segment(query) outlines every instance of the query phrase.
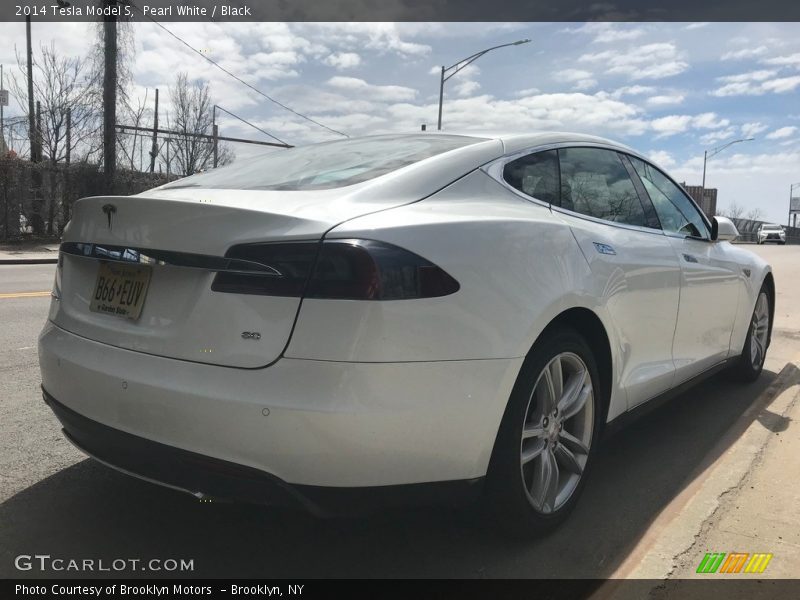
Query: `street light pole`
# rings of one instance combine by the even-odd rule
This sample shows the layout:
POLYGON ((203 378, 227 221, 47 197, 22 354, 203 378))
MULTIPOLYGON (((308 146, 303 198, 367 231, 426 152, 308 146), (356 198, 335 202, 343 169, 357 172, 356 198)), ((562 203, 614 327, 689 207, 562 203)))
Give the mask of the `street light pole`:
POLYGON ((461 60, 448 67, 441 66, 440 87, 438 114, 438 130, 442 130, 442 119, 443 97, 444 83, 461 70, 479 58, 487 53, 500 48, 528 43, 531 39, 524 39, 514 42, 500 45, 483 50, 461 60), (445 77, 445 73, 452 70, 454 71, 445 77))
POLYGON ((708 150, 704 151, 703 173, 702 180, 701 200, 705 202, 705 189, 706 175, 707 159, 713 157, 732 145, 743 142, 752 141, 756 138, 747 138, 734 140, 723 145, 712 149, 710 155, 708 150))

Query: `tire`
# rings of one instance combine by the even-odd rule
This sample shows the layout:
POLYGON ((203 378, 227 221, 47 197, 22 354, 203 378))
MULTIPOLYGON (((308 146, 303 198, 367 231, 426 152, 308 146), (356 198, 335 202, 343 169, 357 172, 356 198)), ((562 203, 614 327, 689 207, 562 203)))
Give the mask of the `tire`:
POLYGON ((559 328, 543 334, 526 358, 512 392, 498 432, 486 481, 485 506, 490 521, 510 536, 521 538, 535 537, 551 531, 565 520, 574 507, 582 491, 591 468, 605 413, 605 405, 594 355, 586 340, 573 329, 559 328), (560 397, 561 414, 544 408, 553 406, 552 396, 560 397), (557 373, 561 373, 562 393, 558 392, 557 373), (548 386, 548 376, 553 383, 553 387, 548 386))
POLYGON ((762 372, 769 343, 769 336, 771 328, 771 299, 769 290, 762 285, 756 301, 742 352, 732 369, 735 379, 748 383, 756 381, 762 372))

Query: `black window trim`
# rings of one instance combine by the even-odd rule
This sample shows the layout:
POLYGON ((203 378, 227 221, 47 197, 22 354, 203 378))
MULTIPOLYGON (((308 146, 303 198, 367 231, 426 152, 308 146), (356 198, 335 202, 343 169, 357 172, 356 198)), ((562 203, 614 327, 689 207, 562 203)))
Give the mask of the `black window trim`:
MULTIPOLYGON (((628 174, 636 192, 646 221, 649 221, 648 212, 638 187, 643 185, 631 176, 628 168, 627 161, 623 158, 623 154, 618 147, 596 144, 572 144, 566 143, 558 147, 559 181, 561 181, 561 154, 560 150, 579 148, 585 148, 602 150, 606 150, 615 153, 628 174)), ((653 233, 664 234, 663 230, 659 227, 655 228, 648 225, 637 225, 604 219, 576 211, 560 207, 561 186, 559 186, 559 206, 550 208, 559 210, 559 211, 595 222, 633 230, 653 233)))
POLYGON ((655 229, 663 231, 661 223, 654 205, 642 181, 631 162, 628 154, 621 152, 617 152, 633 183, 638 195, 644 211, 646 226, 655 229))
MULTIPOLYGON (((556 150, 564 148, 599 148, 630 155, 649 163, 647 159, 630 149, 623 146, 607 143, 583 141, 564 141, 533 146, 502 156, 484 165, 480 169, 499 184, 523 200, 539 206, 548 208, 552 211, 561 213, 600 224, 655 235, 668 235, 663 230, 605 220, 562 208, 537 199, 524 193, 510 185, 503 177, 503 171, 506 164, 530 154, 551 150, 556 150)), ((561 179, 559 162, 559 182, 561 179)), ((668 176, 669 180, 675 182, 672 178, 668 176)), ((559 198, 561 192, 559 185, 559 198)), ((703 220, 708 224, 707 218, 703 220)))
MULTIPOLYGON (((708 237, 688 235, 682 234, 678 232, 663 231, 665 235, 681 239, 688 239, 707 242, 712 242, 711 236, 713 228, 710 220, 690 195, 686 191, 683 186, 678 183, 668 174, 662 169, 656 166, 650 161, 643 157, 631 154, 635 158, 641 161, 661 174, 669 181, 674 184, 679 191, 689 202, 700 217, 702 222, 706 225, 708 232, 708 237)), ((645 193, 650 201, 650 204, 654 207, 652 201, 645 187, 645 193)), ((639 179, 639 175, 631 163, 634 172, 639 179)), ((645 186, 640 182, 643 188, 645 186)))

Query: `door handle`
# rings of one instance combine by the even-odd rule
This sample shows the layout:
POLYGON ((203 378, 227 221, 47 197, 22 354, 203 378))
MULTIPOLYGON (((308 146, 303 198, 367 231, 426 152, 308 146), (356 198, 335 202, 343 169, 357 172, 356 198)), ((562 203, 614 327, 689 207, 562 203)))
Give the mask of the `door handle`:
POLYGON ((698 259, 694 256, 689 254, 683 253, 683 257, 686 262, 693 263, 698 263, 698 259))

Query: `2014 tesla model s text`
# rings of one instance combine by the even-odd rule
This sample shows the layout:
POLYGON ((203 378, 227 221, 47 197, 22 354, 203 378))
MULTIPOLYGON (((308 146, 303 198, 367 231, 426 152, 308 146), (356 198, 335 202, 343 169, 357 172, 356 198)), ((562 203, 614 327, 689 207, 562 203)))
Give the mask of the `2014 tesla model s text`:
POLYGON ((668 175, 634 150, 599 138, 559 133, 485 137, 423 133, 350 139, 279 151, 177 181, 135 196, 86 198, 78 202, 63 238, 50 312, 39 346, 44 395, 71 441, 88 454, 122 471, 199 495, 298 505, 320 513, 384 504, 481 497, 496 520, 517 532, 539 533, 559 523, 575 505, 592 464, 602 428, 645 403, 729 365, 746 381, 759 377, 769 344, 775 295, 770 266, 751 253, 728 242, 738 234, 730 220, 708 219, 668 175))

